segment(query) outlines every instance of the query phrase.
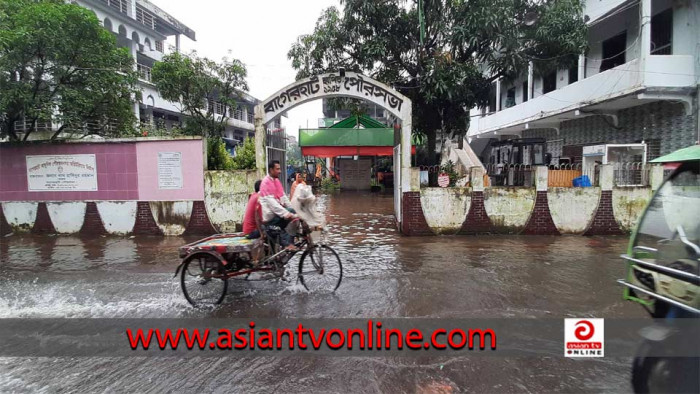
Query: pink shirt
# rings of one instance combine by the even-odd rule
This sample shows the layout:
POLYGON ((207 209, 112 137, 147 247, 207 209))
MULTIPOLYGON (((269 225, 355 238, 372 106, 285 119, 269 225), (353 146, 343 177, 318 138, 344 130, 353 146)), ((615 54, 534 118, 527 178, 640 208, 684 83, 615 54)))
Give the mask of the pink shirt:
POLYGON ((279 201, 285 194, 284 189, 279 179, 280 178, 273 178, 268 175, 263 179, 260 188, 260 192, 261 197, 272 196, 279 201))
POLYGON ((289 200, 285 194, 284 189, 279 179, 267 175, 263 180, 260 187, 259 198, 260 204, 262 205, 263 221, 267 222, 273 219, 275 216, 280 217, 284 217, 289 214, 289 213, 285 207, 290 205, 289 200))
POLYGON ((258 193, 252 193, 249 199, 246 209, 243 222, 243 233, 247 235, 251 233, 257 229, 255 217, 256 207, 259 214, 262 219, 262 211, 261 207, 258 203, 258 199, 259 197, 258 193))

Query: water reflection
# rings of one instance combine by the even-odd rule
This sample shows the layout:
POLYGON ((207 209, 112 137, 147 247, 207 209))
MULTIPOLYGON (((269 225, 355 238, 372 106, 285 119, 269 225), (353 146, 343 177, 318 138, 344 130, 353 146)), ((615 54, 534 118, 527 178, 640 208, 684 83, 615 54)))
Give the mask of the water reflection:
POLYGON ((14 236, 2 239, 0 251, 0 315, 7 316, 177 316, 252 316, 387 317, 416 316, 441 317, 462 316, 564 316, 577 313, 592 314, 604 311, 617 315, 633 314, 636 308, 626 308, 613 281, 624 275, 624 265, 617 256, 625 248, 626 238, 542 237, 531 236, 429 237, 402 237, 396 232, 391 194, 346 193, 319 197, 319 206, 327 213, 328 227, 325 240, 338 251, 344 265, 344 279, 337 293, 332 295, 308 294, 296 280, 296 261, 289 266, 287 280, 257 282, 232 280, 225 304, 214 310, 193 310, 185 301, 173 272, 178 263, 177 248, 197 237, 142 237, 14 236))

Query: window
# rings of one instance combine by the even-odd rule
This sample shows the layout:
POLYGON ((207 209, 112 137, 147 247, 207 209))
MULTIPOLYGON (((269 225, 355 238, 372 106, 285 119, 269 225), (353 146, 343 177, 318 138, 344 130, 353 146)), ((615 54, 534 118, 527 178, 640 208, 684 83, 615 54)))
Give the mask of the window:
POLYGON ((672 55, 672 39, 673 17, 673 9, 668 9, 652 17, 651 22, 651 46, 650 50, 653 55, 672 55))
POLYGON ((544 76, 543 77, 543 93, 545 94, 550 92, 556 90, 557 71, 554 71, 544 76))
POLYGON ((517 88, 513 87, 507 91, 506 98, 505 107, 508 108, 516 105, 515 100, 516 89, 517 88))
POLYGON ((523 82, 522 87, 523 94, 522 99, 523 97, 522 102, 527 102, 528 100, 528 82, 527 80, 523 82))
POLYGON ((492 84, 491 87, 489 95, 489 100, 488 113, 492 113, 496 111, 496 93, 495 84, 492 84))
POLYGON ((568 69, 568 83, 570 84, 574 83, 578 81, 578 65, 574 65, 568 69))
POLYGON ((623 64, 626 62, 626 31, 625 31, 618 35, 603 41, 602 46, 602 60, 600 68, 600 72, 608 70, 623 64))

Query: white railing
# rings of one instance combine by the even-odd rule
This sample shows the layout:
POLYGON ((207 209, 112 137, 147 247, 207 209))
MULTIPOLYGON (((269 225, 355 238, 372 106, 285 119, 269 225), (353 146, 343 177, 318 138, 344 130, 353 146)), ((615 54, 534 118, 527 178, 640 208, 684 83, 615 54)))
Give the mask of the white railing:
POLYGON ((207 110, 212 112, 217 115, 221 115, 224 116, 228 115, 227 106, 222 103, 217 101, 211 100, 206 100, 207 110))
POLYGON ((136 10, 136 19, 137 21, 153 30, 157 29, 156 28, 156 19, 155 15, 138 4, 137 3, 136 10))
POLYGON ((15 132, 20 132, 35 131, 33 130, 40 131, 48 131, 52 130, 52 125, 51 121, 37 121, 32 128, 32 122, 27 120, 28 121, 15 121, 14 128, 15 132))
POLYGON ((243 110, 241 109, 235 109, 233 112, 233 118, 237 120, 244 121, 245 121, 245 114, 243 110))
POLYGON ((101 0, 103 3, 117 10, 122 13, 127 14, 129 13, 130 5, 130 0, 101 0))

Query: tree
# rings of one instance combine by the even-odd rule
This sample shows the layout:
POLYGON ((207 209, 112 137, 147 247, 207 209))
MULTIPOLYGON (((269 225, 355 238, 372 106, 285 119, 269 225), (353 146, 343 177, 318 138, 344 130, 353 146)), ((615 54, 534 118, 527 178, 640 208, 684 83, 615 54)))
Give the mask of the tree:
POLYGON ((288 141, 287 145, 286 154, 286 160, 287 164, 292 166, 296 168, 296 167, 300 167, 304 164, 302 155, 301 150, 297 142, 292 142, 288 141))
POLYGON ((248 90, 246 79, 247 71, 245 66, 240 60, 224 58, 220 64, 205 57, 199 57, 195 51, 188 56, 178 53, 174 53, 164 56, 161 62, 155 64, 152 70, 152 80, 163 98, 180 104, 181 110, 186 116, 186 129, 189 133, 206 137, 212 136, 219 137, 223 134, 231 110, 235 109, 242 92, 248 90))
MULTIPOLYGON (((361 0, 342 0, 344 7, 342 12, 333 7, 326 9, 319 18, 312 34, 300 36, 288 52, 298 79, 343 68, 365 74, 396 88, 413 101, 413 128, 426 135, 429 152, 435 152, 437 133, 463 135, 469 127, 469 110, 475 106, 487 105, 491 83, 498 78, 513 79, 533 60, 539 71, 568 67, 586 47, 586 31, 581 0, 423 0, 424 38, 421 34, 417 1, 393 0, 379 1, 361 0)), ((429 154, 429 164, 435 164, 435 154, 429 154)))
POLYGON ((103 28, 93 12, 82 7, 59 0, 0 0, 0 96, 0 138, 8 138, 14 141, 25 140, 38 129, 38 123, 51 121, 57 127, 50 135, 51 140, 63 136, 85 136, 90 134, 117 136, 134 132, 135 117, 132 103, 138 92, 136 86, 137 78, 132 58, 126 49, 117 47, 115 36, 103 28), (15 126, 23 123, 28 125, 22 137, 15 126))

